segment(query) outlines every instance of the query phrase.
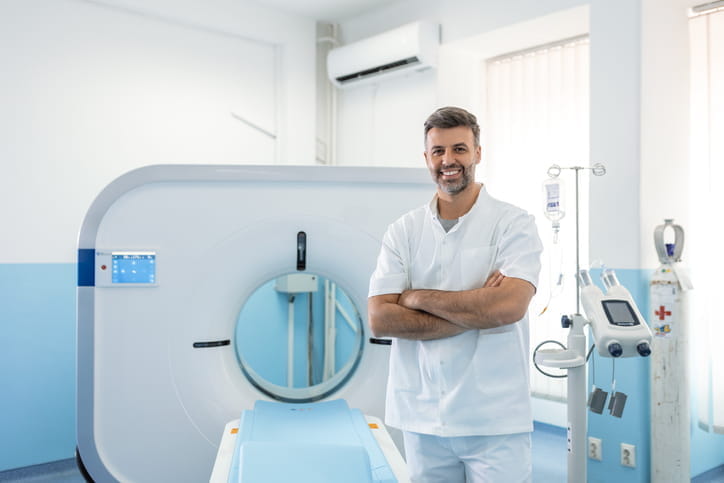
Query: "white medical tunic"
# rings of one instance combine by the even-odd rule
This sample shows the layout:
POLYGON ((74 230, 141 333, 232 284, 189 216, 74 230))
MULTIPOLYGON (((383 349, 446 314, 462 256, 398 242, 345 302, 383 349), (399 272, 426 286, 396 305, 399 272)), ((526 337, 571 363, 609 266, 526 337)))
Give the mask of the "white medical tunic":
MULTIPOLYGON (((403 430, 441 436, 463 436, 508 434, 532 431, 532 415, 529 391, 529 330, 527 315, 518 322, 494 329, 473 330, 445 339, 421 341, 392 338, 386 406, 386 424, 403 430)), ((483 187, 474 206, 447 234, 438 221, 437 196, 429 204, 407 213, 388 227, 370 284, 369 296, 403 292, 407 289, 467 290, 482 287, 490 273, 496 269, 506 276, 523 279, 536 286, 540 269, 540 255, 542 248, 533 217, 517 207, 492 198, 483 187)))

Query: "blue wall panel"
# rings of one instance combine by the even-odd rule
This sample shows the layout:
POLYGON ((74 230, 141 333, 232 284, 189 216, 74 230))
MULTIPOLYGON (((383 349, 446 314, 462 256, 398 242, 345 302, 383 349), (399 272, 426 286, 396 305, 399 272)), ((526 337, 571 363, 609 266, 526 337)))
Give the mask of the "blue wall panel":
MULTIPOLYGON (((650 479, 649 461, 650 457, 650 428, 649 417, 650 411, 649 358, 627 358, 615 360, 615 390, 627 394, 628 398, 621 418, 614 417, 605 409, 601 415, 588 411, 588 435, 602 439, 602 449, 603 461, 599 461, 588 459, 588 481, 592 483, 616 481, 631 483, 647 483, 650 479), (620 465, 620 443, 627 443, 636 445, 637 468, 632 468, 620 465)), ((643 270, 615 270, 620 283, 628 289, 637 304, 642 315, 647 313, 648 301, 648 272, 643 270)), ((593 383, 609 393, 610 398, 614 373, 614 363, 612 358, 599 357, 595 349, 588 366, 589 394, 593 383), (595 364, 595 381, 591 372, 595 364)), ((603 288, 599 281, 601 270, 591 270, 593 281, 603 288)))
POLYGON ((25 466, 73 457, 75 448, 75 306, 76 264, 0 264, 0 395, 0 471, 25 466))
MULTIPOLYGON (((0 264, 0 449, 0 471, 73 457, 76 443, 75 430, 75 312, 76 264, 0 264)), ((616 361, 616 388, 629 396, 623 416, 619 419, 607 414, 597 415, 589 412, 588 434, 603 439, 603 462, 588 461, 589 481, 646 482, 649 477, 649 360, 627 359, 616 361), (637 445, 638 469, 620 467, 618 446, 621 441, 637 445)), ((705 433, 695 426, 692 432, 692 474, 696 475, 721 463, 724 436, 705 433)), ((647 313, 649 270, 616 270, 620 281, 629 289, 643 313, 647 313)), ((595 383, 610 392, 612 360, 595 356, 595 383)))

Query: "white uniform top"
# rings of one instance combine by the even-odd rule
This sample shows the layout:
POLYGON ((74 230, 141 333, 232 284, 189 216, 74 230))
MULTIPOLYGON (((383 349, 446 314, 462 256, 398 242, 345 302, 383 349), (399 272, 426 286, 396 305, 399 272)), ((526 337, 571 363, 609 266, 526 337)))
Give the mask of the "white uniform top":
MULTIPOLYGON (((518 322, 495 329, 473 330, 448 338, 426 341, 418 341, 393 338, 386 403, 386 424, 407 431, 444 436, 462 436, 508 434, 533 431, 529 387, 529 331, 527 315, 518 322)), ((406 289, 435 289, 457 291, 482 287, 490 273, 496 269, 508 277, 520 278, 536 286, 540 269, 540 255, 542 248, 533 217, 517 207, 492 198, 483 187, 471 210, 446 234, 438 220, 436 196, 429 204, 407 213, 388 227, 370 284, 369 296, 402 292, 406 289)))

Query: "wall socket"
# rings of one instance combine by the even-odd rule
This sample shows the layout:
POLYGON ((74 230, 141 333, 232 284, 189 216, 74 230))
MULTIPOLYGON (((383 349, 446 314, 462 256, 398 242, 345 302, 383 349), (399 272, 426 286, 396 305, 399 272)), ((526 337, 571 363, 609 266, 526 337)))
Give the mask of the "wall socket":
POLYGON ((621 443, 620 448, 620 455, 621 465, 624 466, 634 468, 636 467, 636 449, 635 445, 625 443, 621 443))
POLYGON ((602 443, 601 439, 588 436, 588 458, 593 460, 602 461, 602 443))

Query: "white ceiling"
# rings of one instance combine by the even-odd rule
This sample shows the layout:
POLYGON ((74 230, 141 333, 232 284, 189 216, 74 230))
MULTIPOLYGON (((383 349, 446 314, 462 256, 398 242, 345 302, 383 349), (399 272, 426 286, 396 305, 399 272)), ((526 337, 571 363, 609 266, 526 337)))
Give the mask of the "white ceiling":
POLYGON ((317 20, 329 22, 338 22, 381 6, 393 3, 398 0, 255 0, 256 3, 287 12, 293 14, 300 15, 317 20))

